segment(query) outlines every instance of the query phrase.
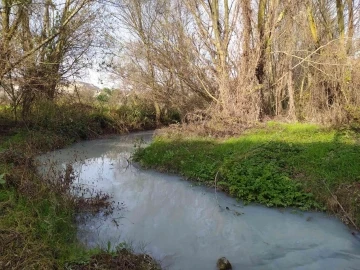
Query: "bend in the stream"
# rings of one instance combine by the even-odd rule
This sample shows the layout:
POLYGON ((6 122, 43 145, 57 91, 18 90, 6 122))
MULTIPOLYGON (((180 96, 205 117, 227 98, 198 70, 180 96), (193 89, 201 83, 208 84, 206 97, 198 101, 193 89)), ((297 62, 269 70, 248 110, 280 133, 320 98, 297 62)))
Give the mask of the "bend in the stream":
POLYGON ((225 255, 236 269, 360 269, 360 241, 338 220, 323 213, 301 212, 294 214, 289 210, 270 209, 262 206, 252 205, 245 206, 219 192, 215 195, 213 189, 193 185, 176 176, 141 169, 128 162, 134 147, 134 143, 141 138, 146 142, 151 141, 152 132, 145 132, 116 137, 108 139, 82 142, 65 149, 56 151, 40 157, 40 160, 55 160, 64 167, 66 163, 73 163, 73 167, 79 175, 79 183, 112 194, 114 202, 125 203, 125 209, 115 211, 111 218, 104 219, 101 214, 91 217, 84 223, 79 224, 79 239, 91 247, 110 244, 114 247, 125 241, 133 243, 138 252, 145 250, 162 262, 163 266, 170 270, 205 269, 215 269, 217 259, 225 255))

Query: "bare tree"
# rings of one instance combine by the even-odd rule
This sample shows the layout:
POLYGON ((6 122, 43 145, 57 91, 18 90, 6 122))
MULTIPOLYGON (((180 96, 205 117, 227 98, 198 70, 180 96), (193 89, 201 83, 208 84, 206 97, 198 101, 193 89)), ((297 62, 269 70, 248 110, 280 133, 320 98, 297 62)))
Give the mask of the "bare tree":
POLYGON ((142 89, 151 92, 154 100, 160 104, 166 102, 190 104, 191 102, 203 110, 205 104, 211 115, 218 114, 220 118, 229 117, 245 121, 263 120, 267 117, 280 116, 293 120, 306 118, 330 121, 336 109, 343 120, 348 108, 358 104, 357 84, 357 73, 354 68, 355 56, 358 52, 357 40, 359 12, 355 12, 360 4, 357 0, 309 0, 301 2, 272 0, 249 1, 193 0, 177 1, 145 0, 127 1, 123 0, 115 14, 126 27, 131 39, 125 42, 122 56, 123 64, 119 72, 133 88, 142 89), (195 100, 202 101, 197 104, 195 100))
POLYGON ((92 0, 66 0, 62 2, 50 0, 43 0, 37 3, 31 1, 17 2, 3 0, 1 29, 2 33, 2 52, 0 60, 0 82, 4 89, 11 98, 15 116, 17 112, 17 107, 20 103, 24 117, 29 113, 31 105, 36 97, 43 97, 52 101, 56 94, 58 84, 65 75, 78 69, 82 64, 81 59, 88 50, 92 43, 91 31, 95 28, 95 9, 92 0), (16 14, 9 17, 9 13, 16 14))

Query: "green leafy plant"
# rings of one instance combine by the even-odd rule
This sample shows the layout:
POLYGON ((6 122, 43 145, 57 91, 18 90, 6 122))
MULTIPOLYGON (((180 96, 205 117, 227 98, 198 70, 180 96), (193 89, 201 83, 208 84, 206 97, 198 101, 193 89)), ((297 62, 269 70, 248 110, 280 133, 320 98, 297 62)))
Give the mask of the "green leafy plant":
POLYGON ((358 132, 353 129, 330 129, 311 124, 284 124, 276 122, 269 122, 265 127, 248 130, 242 136, 228 139, 212 139, 200 137, 187 137, 180 134, 164 136, 156 138, 150 146, 144 149, 139 149, 135 154, 135 160, 139 161, 143 166, 181 174, 188 178, 213 186, 217 177, 216 186, 236 198, 249 202, 256 202, 272 207, 294 207, 304 209, 330 210, 341 216, 344 221, 350 217, 359 227, 360 223, 360 209, 357 203, 360 192, 359 188, 360 170, 360 149, 358 132), (347 213, 331 204, 334 194, 347 213))

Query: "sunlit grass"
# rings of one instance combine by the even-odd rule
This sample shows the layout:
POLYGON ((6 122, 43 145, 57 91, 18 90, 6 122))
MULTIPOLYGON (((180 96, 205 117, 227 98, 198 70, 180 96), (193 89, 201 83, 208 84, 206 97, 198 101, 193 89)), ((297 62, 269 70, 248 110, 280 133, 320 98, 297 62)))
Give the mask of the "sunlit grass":
MULTIPOLYGON (((243 200, 263 203, 269 206, 280 206, 284 207, 293 206, 305 209, 322 209, 328 206, 333 194, 339 192, 346 185, 353 185, 360 181, 360 146, 357 142, 359 137, 357 133, 348 129, 338 130, 326 128, 317 125, 299 123, 289 124, 270 122, 264 127, 247 131, 241 136, 224 140, 204 138, 180 138, 179 136, 175 139, 159 137, 149 147, 137 152, 135 158, 144 166, 172 172, 176 172, 194 180, 200 181, 213 186, 215 177, 218 174, 218 187, 223 189, 235 197, 243 200)), ((353 212, 354 219, 359 211, 359 206, 348 210, 353 212)), ((355 200, 357 195, 349 195, 349 200, 355 200)), ((350 201, 343 204, 354 205, 350 201)))

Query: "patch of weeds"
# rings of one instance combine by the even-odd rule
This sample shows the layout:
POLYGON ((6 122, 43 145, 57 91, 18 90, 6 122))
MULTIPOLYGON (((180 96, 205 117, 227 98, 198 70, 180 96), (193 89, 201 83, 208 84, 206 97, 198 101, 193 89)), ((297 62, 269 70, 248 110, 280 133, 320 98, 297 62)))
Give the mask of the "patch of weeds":
POLYGON ((125 248, 118 247, 115 252, 102 251, 90 257, 90 259, 86 261, 73 263, 68 265, 65 269, 74 270, 95 270, 99 269, 106 270, 120 269, 125 270, 160 270, 161 268, 159 264, 147 254, 135 254, 129 250, 125 248))
MULTIPOLYGON (((268 206, 295 207, 302 209, 326 209, 336 214, 346 223, 352 223, 360 227, 359 185, 360 181, 360 153, 359 134, 353 129, 336 129, 324 128, 317 125, 300 123, 286 124, 275 122, 270 122, 262 127, 244 131, 241 136, 227 139, 213 139, 198 137, 187 137, 182 134, 161 135, 147 148, 138 150, 134 158, 144 166, 182 174, 188 178, 208 184, 214 185, 216 175, 218 174, 217 187, 246 202, 258 202, 268 206)), ((181 129, 177 127, 176 132, 181 134, 181 129)))
POLYGON ((271 143, 259 148, 247 155, 241 156, 233 156, 225 159, 220 171, 224 179, 221 183, 229 192, 232 195, 247 202, 258 202, 268 206, 287 207, 298 207, 301 209, 320 208, 320 205, 316 203, 311 193, 304 192, 300 183, 291 180, 287 171, 292 171, 287 161, 290 156, 299 154, 300 149, 291 145, 285 144, 271 143))

